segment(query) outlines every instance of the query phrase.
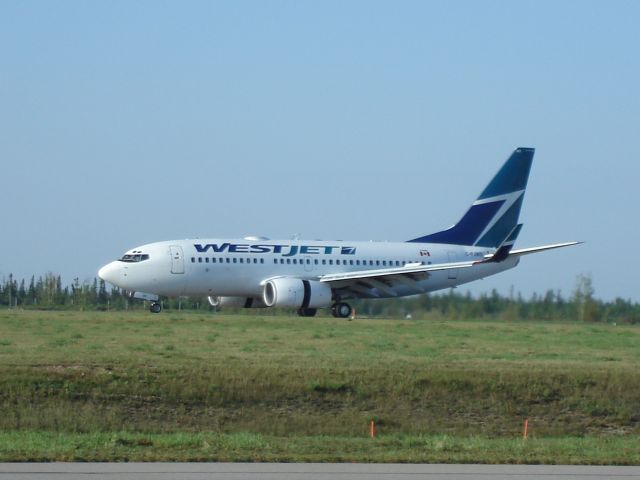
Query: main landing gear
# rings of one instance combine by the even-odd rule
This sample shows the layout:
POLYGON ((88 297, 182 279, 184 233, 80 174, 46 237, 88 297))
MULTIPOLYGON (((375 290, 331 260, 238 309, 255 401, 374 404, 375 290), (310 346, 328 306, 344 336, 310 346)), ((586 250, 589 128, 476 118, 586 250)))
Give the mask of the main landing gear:
POLYGON ((352 307, 348 304, 344 302, 339 302, 334 304, 331 308, 331 312, 334 317, 341 318, 349 318, 352 313, 352 307))
POLYGON ((160 313, 162 309, 162 305, 160 303, 156 302, 152 302, 149 309, 151 313, 160 313))
MULTIPOLYGON (((333 304, 331 308, 331 312, 334 317, 341 318, 348 318, 352 316, 353 311, 352 307, 348 304, 343 302, 338 302, 333 304)), ((299 308, 297 311, 298 315, 302 317, 314 317, 317 312, 317 308, 299 308)))

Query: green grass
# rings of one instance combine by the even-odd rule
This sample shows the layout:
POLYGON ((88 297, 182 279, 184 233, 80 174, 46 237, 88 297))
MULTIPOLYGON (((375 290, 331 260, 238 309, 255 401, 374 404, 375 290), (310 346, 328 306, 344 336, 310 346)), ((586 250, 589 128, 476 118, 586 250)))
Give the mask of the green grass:
POLYGON ((636 437, 596 438, 574 438, 566 437, 523 440, 519 439, 477 437, 454 437, 446 435, 389 435, 373 439, 362 437, 311 436, 280 437, 250 433, 225 434, 208 432, 204 433, 147 434, 122 432, 79 434, 40 432, 0 432, 0 461, 234 461, 257 462, 372 462, 534 464, 640 465, 640 454, 636 437))
POLYGON ((331 318, 259 317, 253 315, 116 313, 6 311, 0 313, 0 460, 49 459, 151 459, 300 460, 541 462, 590 463, 639 463, 637 453, 629 454, 628 446, 640 443, 640 328, 631 326, 426 320, 358 320, 350 322, 331 318), (262 439, 252 448, 158 447, 168 442, 206 442, 211 446, 223 441, 240 442, 242 438, 262 439), (523 420, 529 417, 531 438, 524 446, 519 439, 523 420), (373 441, 366 437, 370 420, 375 418, 380 436, 373 441), (123 444, 110 445, 105 438, 124 438, 123 444), (134 443, 147 437, 155 448, 134 443), (76 449, 63 448, 65 440, 76 449), (445 445, 439 450, 425 445, 445 445))

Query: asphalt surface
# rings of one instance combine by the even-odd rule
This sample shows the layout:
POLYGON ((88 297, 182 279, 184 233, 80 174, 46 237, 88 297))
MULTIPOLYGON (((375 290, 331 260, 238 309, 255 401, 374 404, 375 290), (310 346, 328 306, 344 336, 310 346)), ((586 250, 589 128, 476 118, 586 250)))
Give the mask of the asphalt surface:
POLYGON ((273 463, 4 463, 0 464, 0 480, 16 479, 21 480, 67 479, 80 480, 126 479, 145 480, 171 480, 175 479, 194 480, 205 479, 228 480, 286 480, 291 479, 314 480, 353 480, 370 479, 380 480, 403 479, 451 480, 490 479, 499 480, 515 478, 521 480, 542 479, 546 480, 617 479, 640 479, 640 467, 510 465, 463 465, 369 464, 333 464, 323 463, 295 464, 273 463))

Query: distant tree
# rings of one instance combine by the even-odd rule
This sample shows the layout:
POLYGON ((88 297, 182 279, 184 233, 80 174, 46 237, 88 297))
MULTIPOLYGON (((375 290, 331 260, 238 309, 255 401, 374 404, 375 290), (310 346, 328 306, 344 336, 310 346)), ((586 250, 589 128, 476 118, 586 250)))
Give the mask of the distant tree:
POLYGON ((28 301, 29 304, 33 305, 37 304, 37 295, 35 283, 35 276, 32 275, 30 281, 27 293, 28 301))
POLYGON ((17 294, 18 292, 17 281, 14 279, 13 274, 9 274, 8 284, 6 289, 8 298, 7 299, 8 306, 11 308, 16 305, 17 301, 17 294))
POLYGON ((106 287, 105 281, 102 279, 100 279, 99 284, 97 301, 98 305, 103 306, 107 306, 109 300, 107 292, 106 287))
MULTIPOLYGON (((453 289, 439 293, 399 298, 351 300, 358 315, 403 318, 410 314, 413 318, 474 319, 481 318, 503 319, 508 321, 523 320, 561 320, 574 319, 584 322, 603 321, 621 323, 640 323, 640 304, 619 298, 614 301, 605 302, 596 299, 590 275, 579 275, 576 281, 576 287, 569 299, 563 298, 560 291, 549 290, 543 295, 535 293, 526 301, 520 292, 514 295, 513 287, 506 298, 493 289, 489 294, 474 296, 469 292, 462 294, 453 289)), ((103 280, 95 278, 80 283, 77 277, 70 286, 64 286, 60 276, 50 272, 43 277, 31 276, 28 286, 24 280, 18 280, 11 274, 0 281, 0 305, 13 307, 17 305, 24 308, 28 306, 89 309, 144 309, 149 306, 146 302, 130 300, 126 293, 118 288, 107 285, 103 280)), ((162 300, 166 309, 201 310, 212 310, 205 297, 181 297, 162 300)), ((251 310, 255 315, 269 315, 292 314, 290 310, 278 309, 251 310)), ((231 311, 248 312, 241 309, 231 311)))
POLYGON ((593 297, 594 293, 594 289, 592 285, 592 280, 590 275, 581 274, 577 276, 576 287, 573 296, 573 301, 578 320, 582 322, 592 322, 600 320, 599 309, 597 303, 593 297))

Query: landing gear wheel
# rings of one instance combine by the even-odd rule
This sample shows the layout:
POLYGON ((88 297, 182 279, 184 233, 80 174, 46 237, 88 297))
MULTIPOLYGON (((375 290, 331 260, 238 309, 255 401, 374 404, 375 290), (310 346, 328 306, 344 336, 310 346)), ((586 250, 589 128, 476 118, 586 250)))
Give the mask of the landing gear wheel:
POLYGON ((317 309, 315 308, 299 308, 297 311, 298 315, 302 317, 313 317, 317 314, 317 309))
POLYGON ((152 313, 156 313, 156 314, 161 312, 162 308, 161 304, 156 302, 153 302, 150 306, 150 312, 152 313))
POLYGON ((348 303, 340 302, 333 305, 331 309, 331 312, 334 317, 341 318, 346 318, 350 317, 352 313, 352 309, 348 303))

